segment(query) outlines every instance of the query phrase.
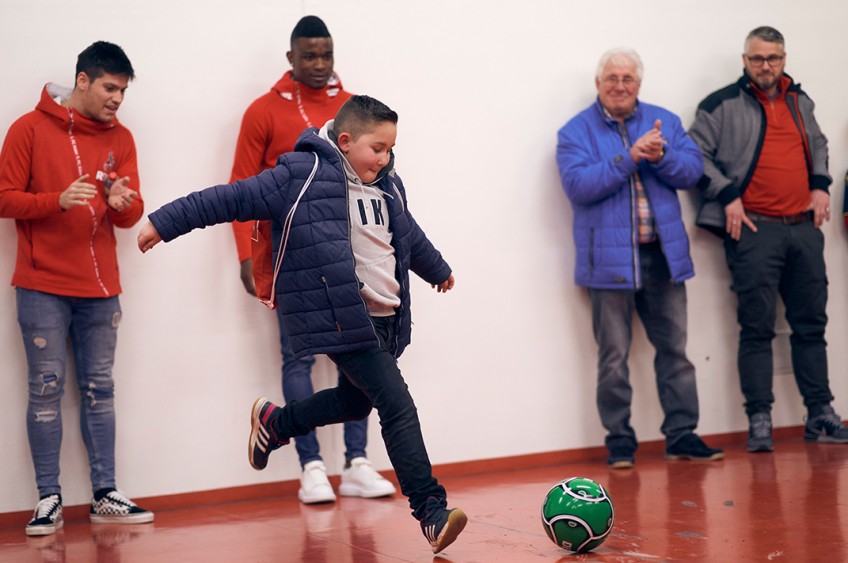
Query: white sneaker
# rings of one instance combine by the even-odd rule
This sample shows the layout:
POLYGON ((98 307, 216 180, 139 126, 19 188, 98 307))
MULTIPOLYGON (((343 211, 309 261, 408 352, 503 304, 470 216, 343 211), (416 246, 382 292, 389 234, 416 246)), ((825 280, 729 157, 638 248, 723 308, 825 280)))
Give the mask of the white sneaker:
POLYGON ((316 460, 305 464, 301 477, 301 486, 298 492, 298 498, 305 504, 309 504, 333 502, 337 499, 328 479, 325 466, 321 460, 316 460))
POLYGON ((358 457, 351 460, 350 467, 343 470, 339 492, 342 496, 369 498, 375 498, 387 496, 394 494, 396 490, 393 484, 381 476, 372 466, 369 460, 363 457, 358 457))

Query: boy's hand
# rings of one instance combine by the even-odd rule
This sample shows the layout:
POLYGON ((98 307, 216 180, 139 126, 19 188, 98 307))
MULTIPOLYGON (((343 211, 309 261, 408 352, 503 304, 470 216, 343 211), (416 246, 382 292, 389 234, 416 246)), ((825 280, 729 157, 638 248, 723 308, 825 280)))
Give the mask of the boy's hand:
POLYGON ((437 285, 431 283, 431 287, 436 288, 438 293, 442 293, 451 290, 454 286, 455 281, 452 273, 447 280, 437 285))
POLYGON ((137 239, 139 248, 142 253, 146 252, 161 241, 162 239, 151 222, 147 222, 140 230, 137 239))

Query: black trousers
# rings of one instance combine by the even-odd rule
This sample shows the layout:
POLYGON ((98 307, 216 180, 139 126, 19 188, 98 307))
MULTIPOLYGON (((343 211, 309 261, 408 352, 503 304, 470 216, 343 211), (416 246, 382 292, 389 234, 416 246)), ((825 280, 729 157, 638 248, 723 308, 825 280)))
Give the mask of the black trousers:
POLYGON ((338 387, 321 391, 302 401, 292 401, 285 406, 275 424, 275 430, 281 439, 307 434, 316 427, 366 418, 373 407, 378 412, 383 440, 403 493, 407 497, 413 511, 424 505, 430 496, 444 501, 447 493, 432 474, 432 468, 425 446, 415 405, 392 352, 395 340, 396 323, 393 317, 372 317, 381 346, 365 350, 330 355, 331 360, 342 370, 345 377, 340 379, 338 387))
POLYGON ((745 228, 739 241, 725 239, 726 258, 732 274, 734 291, 738 301, 737 318, 740 328, 738 366, 746 413, 769 412, 774 399, 772 390, 773 380, 772 341, 774 337, 777 296, 782 298, 786 310, 786 318, 792 330, 790 338, 794 376, 808 410, 815 411, 833 400, 829 385, 825 338, 827 291, 827 278, 823 253, 824 245, 823 233, 810 220, 792 225, 768 221, 757 221, 758 233, 745 228))

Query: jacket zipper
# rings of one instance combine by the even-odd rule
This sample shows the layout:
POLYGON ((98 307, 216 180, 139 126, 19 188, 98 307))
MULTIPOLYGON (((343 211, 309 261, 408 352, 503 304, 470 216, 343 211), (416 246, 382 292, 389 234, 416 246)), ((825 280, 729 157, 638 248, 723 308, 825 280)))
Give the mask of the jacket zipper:
MULTIPOLYGON (((109 292, 104 284, 100 274, 99 262, 95 253, 94 244, 96 234, 99 227, 95 211, 90 202, 86 202, 86 207, 90 213, 92 221, 92 228, 89 243, 89 247, 95 278, 105 296, 109 297, 109 292)), ((68 108, 69 121, 68 132, 69 139, 75 158, 79 176, 82 176, 84 172, 73 128, 74 127, 73 110, 68 108)))
MULTIPOLYGON (((634 289, 638 289, 641 284, 639 263, 637 226, 638 220, 636 208, 636 195, 635 182, 632 175, 628 177, 630 197, 631 238, 631 243, 633 284, 634 289)), ((629 152, 630 144, 629 135, 624 123, 616 121, 618 131, 625 149, 629 152)))
POLYGON ((812 155, 812 150, 809 144, 805 130, 806 130, 803 120, 798 102, 798 98, 797 94, 787 91, 785 97, 795 124, 799 131, 804 149, 805 157, 808 170, 808 175, 812 176, 813 172, 812 155), (792 103, 790 104, 788 100, 790 94, 792 97, 792 103))

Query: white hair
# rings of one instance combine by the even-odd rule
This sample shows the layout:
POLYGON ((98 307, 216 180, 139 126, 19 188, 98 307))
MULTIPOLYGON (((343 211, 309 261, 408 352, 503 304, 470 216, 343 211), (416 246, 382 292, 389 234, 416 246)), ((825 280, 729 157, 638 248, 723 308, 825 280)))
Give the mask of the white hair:
POLYGON ((643 75, 643 65, 640 56, 634 49, 627 47, 616 47, 605 52, 601 57, 598 64, 596 75, 597 80, 601 80, 605 66, 611 62, 635 66, 636 74, 641 83, 643 75))

